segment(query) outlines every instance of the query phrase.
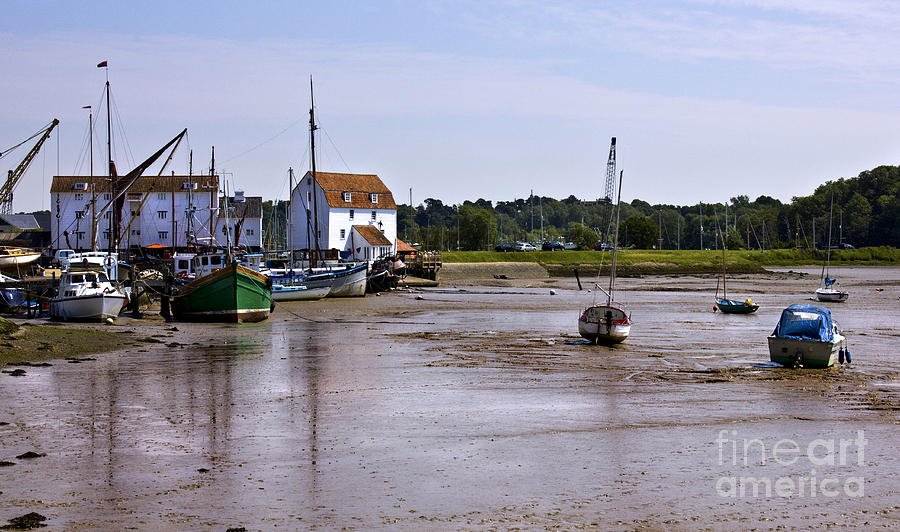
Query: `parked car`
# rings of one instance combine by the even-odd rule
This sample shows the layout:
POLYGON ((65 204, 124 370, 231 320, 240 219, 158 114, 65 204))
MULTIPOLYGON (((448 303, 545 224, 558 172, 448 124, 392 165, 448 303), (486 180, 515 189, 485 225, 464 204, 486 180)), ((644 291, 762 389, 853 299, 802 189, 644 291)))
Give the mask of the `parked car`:
POLYGON ((554 241, 544 241, 542 245, 541 249, 545 251, 558 251, 564 249, 564 244, 560 242, 554 241))
POLYGON ((605 242, 598 242, 594 247, 595 250, 600 251, 611 251, 613 247, 609 244, 605 242))
POLYGON ((509 252, 516 251, 516 249, 514 245, 509 243, 500 243, 495 246, 495 251, 500 252, 509 252))
POLYGON ((531 243, 525 242, 517 242, 515 246, 515 250, 518 251, 534 251, 537 249, 531 243))
POLYGON ((571 242, 566 242, 564 245, 564 249, 567 250, 576 250, 579 248, 578 247, 575 243, 571 242))
POLYGON ((60 249, 55 252, 53 259, 51 261, 53 265, 68 268, 69 258, 76 253, 71 249, 60 249))

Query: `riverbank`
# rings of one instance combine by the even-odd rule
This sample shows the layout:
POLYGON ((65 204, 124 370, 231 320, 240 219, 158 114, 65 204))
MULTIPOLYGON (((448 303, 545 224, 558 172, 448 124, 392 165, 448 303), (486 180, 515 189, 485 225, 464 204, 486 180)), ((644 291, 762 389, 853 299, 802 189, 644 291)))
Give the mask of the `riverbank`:
MULTIPOLYGON (((552 276, 572 276, 572 269, 595 274, 598 270, 607 273, 611 259, 610 252, 584 251, 562 251, 504 252, 483 251, 443 252, 444 265, 455 263, 536 263, 542 265, 552 276)), ((617 255, 617 273, 624 276, 670 274, 716 273, 722 270, 722 250, 647 250, 623 249, 617 255)), ((764 273, 767 268, 777 268, 821 265, 826 257, 826 250, 777 249, 773 250, 728 250, 725 254, 728 273, 764 273)), ((886 247, 831 250, 831 266, 860 266, 900 264, 900 250, 886 247)))

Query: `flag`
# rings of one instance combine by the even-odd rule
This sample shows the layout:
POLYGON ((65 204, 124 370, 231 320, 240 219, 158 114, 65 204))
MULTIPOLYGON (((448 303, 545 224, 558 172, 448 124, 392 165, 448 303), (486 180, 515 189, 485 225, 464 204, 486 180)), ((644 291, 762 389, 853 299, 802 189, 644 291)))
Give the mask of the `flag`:
POLYGON ((87 106, 83 106, 82 109, 91 109, 91 106, 89 105, 87 106))
POLYGON ((107 67, 107 61, 105 60, 97 64, 98 69, 99 68, 102 68, 107 67))

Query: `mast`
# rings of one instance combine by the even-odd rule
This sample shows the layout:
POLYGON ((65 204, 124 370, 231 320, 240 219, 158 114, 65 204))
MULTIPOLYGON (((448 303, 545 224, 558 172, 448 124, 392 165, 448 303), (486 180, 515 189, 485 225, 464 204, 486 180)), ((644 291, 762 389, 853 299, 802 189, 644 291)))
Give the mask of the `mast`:
POLYGON ((294 253, 293 230, 293 212, 292 208, 293 188, 293 183, 294 173, 292 167, 289 167, 289 191, 288 214, 288 246, 290 253, 289 268, 291 272, 293 271, 294 253))
MULTIPOLYGON (((310 132, 311 154, 311 165, 313 200, 314 236, 316 243, 316 250, 315 254, 310 253, 310 268, 315 267, 318 260, 319 247, 318 242, 319 229, 318 225, 317 202, 317 195, 316 184, 317 186, 316 171, 314 133, 317 128, 314 117, 314 101, 312 76, 310 76, 310 85, 311 105, 309 113, 310 117, 310 132)), ((308 240, 307 244, 312 244, 308 240)))
POLYGON ((92 117, 92 106, 89 105, 82 108, 89 110, 89 135, 90 167, 91 205, 91 251, 97 251, 97 237, 96 239, 97 225, 96 198, 96 193, 93 168, 93 148, 92 117))
MULTIPOLYGON (((107 78, 105 86, 107 113, 107 133, 108 155, 108 163, 107 167, 110 190, 114 196, 117 193, 114 181, 115 172, 111 149, 111 118, 110 95, 110 86, 107 60, 98 64, 98 67, 106 69, 106 76, 107 78)), ((115 253, 118 239, 117 229, 121 213, 115 204, 110 219, 109 243, 108 247, 110 253, 115 253)))
POLYGON ((832 236, 832 226, 833 204, 834 194, 832 188, 831 202, 829 214, 829 224, 828 241, 826 255, 826 261, 823 267, 821 279, 821 283, 822 283, 824 287, 824 280, 828 275, 828 271, 830 263, 831 240, 832 236))
POLYGON ((613 291, 615 282, 616 270, 616 257, 618 244, 619 224, 622 179, 623 171, 620 171, 616 210, 616 221, 614 239, 614 244, 612 254, 610 278, 607 305, 611 304, 613 300, 613 291))

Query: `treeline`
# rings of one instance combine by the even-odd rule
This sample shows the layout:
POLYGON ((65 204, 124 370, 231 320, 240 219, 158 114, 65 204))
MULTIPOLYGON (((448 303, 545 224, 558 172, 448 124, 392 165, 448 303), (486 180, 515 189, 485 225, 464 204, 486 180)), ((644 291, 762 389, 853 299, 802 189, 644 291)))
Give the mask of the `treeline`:
MULTIPOLYGON (((842 178, 822 184, 809 196, 795 197, 787 204, 768 196, 761 196, 752 201, 745 195, 734 197, 725 203, 680 206, 661 204, 653 205, 638 199, 622 205, 619 237, 621 245, 644 249, 717 249, 724 234, 729 249, 825 248, 829 243, 829 212, 833 201, 831 245, 882 246, 900 247, 900 166, 880 166, 851 178, 842 178)), ((487 200, 466 201, 461 205, 445 205, 440 199, 428 198, 419 206, 398 205, 398 236, 405 241, 429 249, 490 250, 499 242, 571 241, 586 249, 600 242, 611 242, 614 223, 614 205, 569 196, 562 200, 536 196, 493 203, 487 200)), ((283 236, 285 202, 264 202, 264 231, 268 240, 278 242, 283 236)))
MULTIPOLYGON (((795 197, 787 204, 768 196, 761 196, 752 201, 745 195, 734 197, 727 203, 680 206, 661 204, 653 205, 638 199, 622 206, 619 238, 622 245, 643 249, 714 249, 721 246, 721 235, 725 235, 728 249, 826 248, 829 243, 829 212, 833 201, 831 245, 849 244, 855 246, 900 246, 900 166, 880 166, 851 178, 842 178, 820 185, 811 196, 795 197)), ((492 249, 498 242, 565 240, 586 247, 612 240, 611 231, 614 225, 614 206, 597 201, 583 201, 573 195, 561 200, 537 196, 495 203, 487 200, 465 201, 461 206, 447 205, 431 197, 413 209, 410 205, 398 205, 398 236, 429 249, 455 249, 470 250, 492 249)))

